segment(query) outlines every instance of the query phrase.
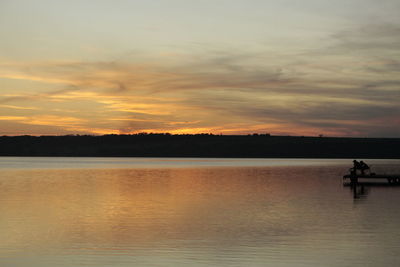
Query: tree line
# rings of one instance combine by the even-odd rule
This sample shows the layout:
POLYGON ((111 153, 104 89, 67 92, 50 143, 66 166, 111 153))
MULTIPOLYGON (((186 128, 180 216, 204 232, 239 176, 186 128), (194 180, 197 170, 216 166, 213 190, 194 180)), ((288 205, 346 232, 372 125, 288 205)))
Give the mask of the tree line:
POLYGON ((175 135, 166 133, 142 133, 131 135, 104 135, 100 136, 88 135, 42 136, 0 136, 0 156, 87 156, 110 157, 232 157, 255 158, 400 158, 400 138, 348 138, 326 137, 278 136, 272 136, 268 134, 234 135, 192 134, 175 135))

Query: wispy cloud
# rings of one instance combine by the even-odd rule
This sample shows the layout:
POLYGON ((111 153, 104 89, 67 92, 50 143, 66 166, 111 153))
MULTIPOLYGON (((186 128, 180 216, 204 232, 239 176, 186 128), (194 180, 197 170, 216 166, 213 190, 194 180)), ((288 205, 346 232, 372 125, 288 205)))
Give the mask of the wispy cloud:
POLYGON ((49 115, 35 115, 33 116, 0 116, 0 121, 11 121, 21 123, 21 124, 32 125, 51 126, 64 128, 68 130, 77 129, 83 125, 87 121, 81 118, 49 115))
POLYGON ((12 109, 21 110, 36 110, 39 108, 35 107, 25 107, 21 106, 7 105, 0 105, 0 108, 12 109))

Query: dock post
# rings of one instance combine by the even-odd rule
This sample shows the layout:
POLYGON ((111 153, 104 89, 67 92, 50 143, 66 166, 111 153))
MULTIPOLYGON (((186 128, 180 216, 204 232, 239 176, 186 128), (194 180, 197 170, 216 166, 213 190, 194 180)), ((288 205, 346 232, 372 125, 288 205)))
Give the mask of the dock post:
POLYGON ((358 177, 356 176, 352 176, 350 179, 351 183, 353 184, 357 184, 358 182, 358 177))

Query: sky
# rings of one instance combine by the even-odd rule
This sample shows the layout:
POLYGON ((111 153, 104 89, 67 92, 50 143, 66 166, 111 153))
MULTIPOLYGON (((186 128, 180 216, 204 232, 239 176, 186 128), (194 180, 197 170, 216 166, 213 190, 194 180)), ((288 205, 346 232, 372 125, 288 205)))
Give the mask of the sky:
POLYGON ((130 134, 144 132, 237 134, 266 133, 281 135, 375 137, 400 137, 400 1, 396 0, 201 0, 63 0, 0 0, 0 135, 130 134))

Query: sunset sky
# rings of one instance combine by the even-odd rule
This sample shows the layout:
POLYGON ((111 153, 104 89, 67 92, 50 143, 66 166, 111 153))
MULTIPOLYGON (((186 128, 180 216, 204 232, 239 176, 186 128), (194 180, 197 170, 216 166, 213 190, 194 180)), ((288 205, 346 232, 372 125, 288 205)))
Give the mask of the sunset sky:
POLYGON ((361 136, 372 137, 400 137, 400 0, 196 0, 113 0, 0 0, 0 135, 124 134, 146 132, 235 134, 264 133, 291 135, 361 136))

